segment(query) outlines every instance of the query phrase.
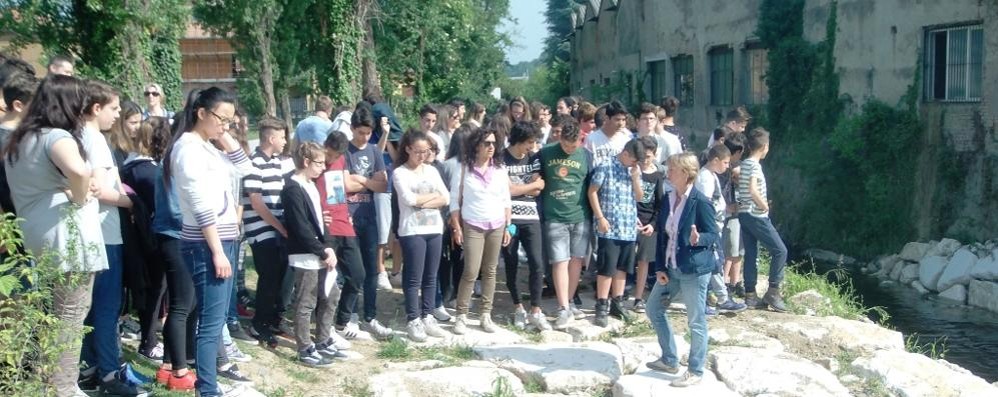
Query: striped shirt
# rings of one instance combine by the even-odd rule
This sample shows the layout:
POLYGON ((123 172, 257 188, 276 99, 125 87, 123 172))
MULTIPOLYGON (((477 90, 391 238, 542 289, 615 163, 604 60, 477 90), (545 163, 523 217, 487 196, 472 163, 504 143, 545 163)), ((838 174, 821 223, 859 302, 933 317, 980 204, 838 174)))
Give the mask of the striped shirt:
POLYGON ((760 217, 764 217, 768 216, 768 212, 764 212, 760 210, 752 198, 749 189, 749 185, 752 177, 756 178, 757 182, 756 186, 759 194, 763 200, 768 200, 767 187, 766 179, 761 165, 757 159, 748 158, 741 161, 737 194, 738 208, 739 213, 747 213, 754 216, 760 217))
POLYGON ((182 220, 180 239, 185 240, 204 241, 203 228, 215 224, 220 240, 237 240, 239 235, 237 212, 231 182, 232 174, 241 175, 251 172, 251 164, 242 150, 226 153, 221 152, 210 143, 194 133, 185 133, 174 143, 171 165, 173 171, 172 184, 176 187, 182 220))
POLYGON ((253 171, 243 179, 243 186, 242 203, 244 208, 243 219, 245 237, 250 244, 277 237, 277 230, 265 221, 253 208, 250 201, 250 194, 260 194, 263 202, 274 217, 281 221, 283 213, 283 207, 280 202, 280 194, 285 182, 286 171, 282 165, 282 161, 279 156, 269 156, 258 148, 251 157, 253 171))

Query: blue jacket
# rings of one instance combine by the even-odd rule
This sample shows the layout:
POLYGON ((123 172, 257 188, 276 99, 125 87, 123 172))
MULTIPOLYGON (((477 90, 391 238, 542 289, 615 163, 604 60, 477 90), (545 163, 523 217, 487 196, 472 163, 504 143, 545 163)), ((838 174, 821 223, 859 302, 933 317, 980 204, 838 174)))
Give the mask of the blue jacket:
MULTIPOLYGON (((720 241, 720 231, 715 221, 715 212, 712 202, 697 189, 693 187, 683 209, 681 209, 678 230, 676 261, 678 269, 681 273, 701 275, 711 273, 715 267, 714 245, 720 241), (695 224, 700 235, 697 246, 690 246, 690 237, 691 227, 695 224)), ((664 230, 669 217, 672 196, 667 194, 663 197, 656 226, 657 235, 655 272, 666 272, 666 249, 668 245, 668 235, 664 230)))
POLYGON ((176 189, 171 186, 169 190, 165 185, 162 170, 162 165, 159 165, 156 177, 155 194, 155 205, 152 229, 154 233, 160 234, 179 239, 182 226, 182 221, 176 189))

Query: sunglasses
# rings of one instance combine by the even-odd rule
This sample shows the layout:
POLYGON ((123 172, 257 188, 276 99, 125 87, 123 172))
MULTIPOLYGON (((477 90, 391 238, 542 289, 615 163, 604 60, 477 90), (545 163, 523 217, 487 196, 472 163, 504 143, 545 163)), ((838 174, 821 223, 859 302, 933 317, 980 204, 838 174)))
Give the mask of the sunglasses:
POLYGON ((144 93, 145 96, 152 96, 156 97, 160 96, 160 92, 146 91, 144 93))

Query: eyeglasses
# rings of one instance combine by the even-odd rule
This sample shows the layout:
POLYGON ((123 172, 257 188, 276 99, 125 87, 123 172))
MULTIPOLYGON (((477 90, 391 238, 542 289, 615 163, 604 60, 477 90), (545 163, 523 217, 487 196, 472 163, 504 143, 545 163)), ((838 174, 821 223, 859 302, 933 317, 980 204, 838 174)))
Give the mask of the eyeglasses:
POLYGON ((144 94, 146 96, 151 96, 156 97, 160 96, 160 94, 159 92, 149 91, 145 91, 144 94))
POLYGON ((429 153, 432 151, 429 149, 425 149, 427 150, 413 150, 413 154, 418 156, 420 155, 424 155, 429 153))
POLYGON ((218 115, 218 114, 211 110, 208 110, 209 114, 210 113, 217 118, 222 125, 230 126, 235 123, 237 122, 237 120, 233 118, 226 118, 222 116, 218 115))
POLYGON ((309 161, 312 165, 323 166, 324 168, 325 164, 325 161, 323 160, 317 160, 309 159, 309 161))
POLYGON ((483 146, 496 146, 497 142, 495 141, 484 141, 480 144, 483 146))

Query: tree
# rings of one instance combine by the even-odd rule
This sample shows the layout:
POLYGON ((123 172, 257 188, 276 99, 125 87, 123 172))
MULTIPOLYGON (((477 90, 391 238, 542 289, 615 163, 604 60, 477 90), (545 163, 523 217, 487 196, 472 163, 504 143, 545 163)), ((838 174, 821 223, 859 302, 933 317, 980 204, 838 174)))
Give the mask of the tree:
POLYGON ((573 32, 575 28, 571 23, 571 14, 575 11, 576 4, 571 0, 548 0, 545 15, 549 33, 544 42, 545 46, 541 58, 547 67, 546 75, 547 87, 550 96, 557 97, 566 96, 570 94, 569 82, 570 78, 570 71, 569 64, 571 53, 568 38, 573 32))

